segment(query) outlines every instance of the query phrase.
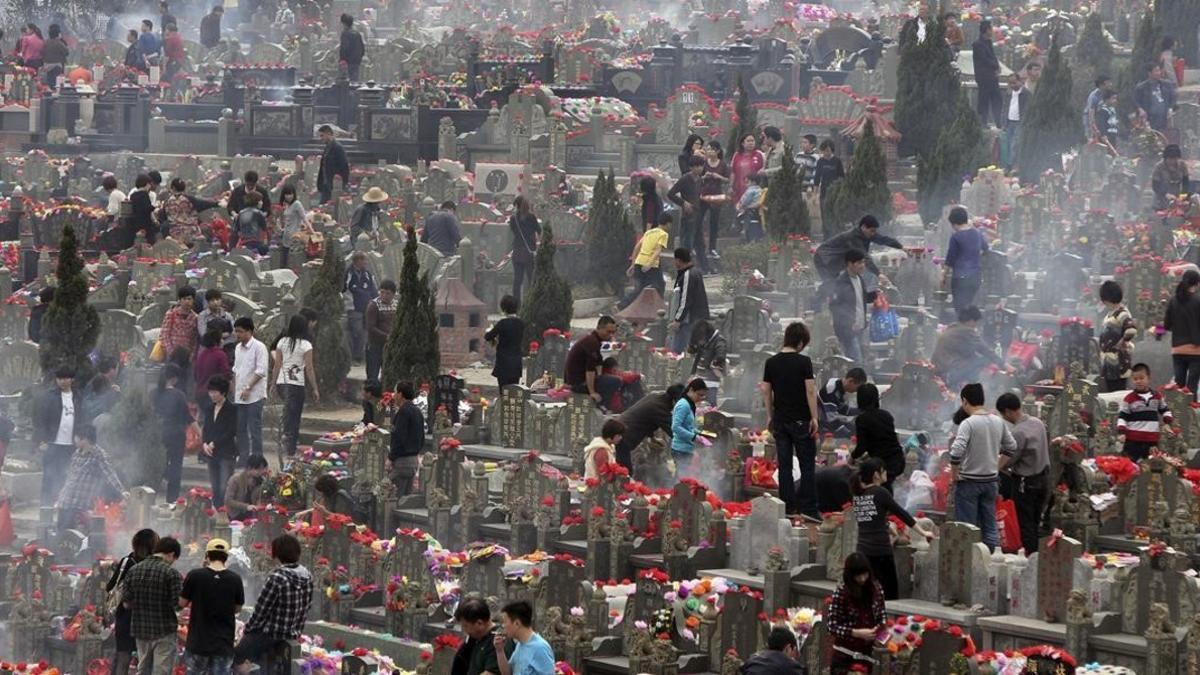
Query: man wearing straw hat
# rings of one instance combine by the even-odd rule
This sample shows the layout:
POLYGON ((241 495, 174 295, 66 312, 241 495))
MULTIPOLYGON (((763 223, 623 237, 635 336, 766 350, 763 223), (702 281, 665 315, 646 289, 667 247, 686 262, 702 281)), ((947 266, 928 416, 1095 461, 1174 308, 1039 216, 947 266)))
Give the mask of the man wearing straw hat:
POLYGON ((351 247, 355 244, 360 234, 365 233, 373 240, 378 238, 381 213, 381 203, 385 202, 390 195, 377 186, 373 186, 362 196, 363 204, 358 207, 352 215, 350 227, 351 239, 351 247))

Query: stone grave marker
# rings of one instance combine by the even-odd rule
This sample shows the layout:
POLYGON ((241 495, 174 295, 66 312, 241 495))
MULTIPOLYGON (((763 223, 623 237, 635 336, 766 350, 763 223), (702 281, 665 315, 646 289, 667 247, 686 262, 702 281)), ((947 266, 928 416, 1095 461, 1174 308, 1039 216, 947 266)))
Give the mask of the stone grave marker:
POLYGON ((434 425, 434 415, 439 407, 444 406, 451 422, 455 424, 460 423, 460 414, 459 405, 462 399, 462 394, 465 387, 465 379, 449 374, 441 374, 434 378, 430 386, 428 411, 427 428, 432 429, 434 425))
POLYGON ((1073 587, 1074 564, 1083 552, 1083 546, 1079 541, 1066 537, 1056 538, 1050 535, 1039 543, 1037 566, 1037 604, 1042 620, 1052 623, 1065 621, 1067 596, 1073 587))
POLYGON ((523 448, 527 447, 526 441, 530 394, 528 389, 519 385, 506 385, 501 390, 499 410, 497 417, 500 427, 500 443, 503 447, 512 448, 523 448))

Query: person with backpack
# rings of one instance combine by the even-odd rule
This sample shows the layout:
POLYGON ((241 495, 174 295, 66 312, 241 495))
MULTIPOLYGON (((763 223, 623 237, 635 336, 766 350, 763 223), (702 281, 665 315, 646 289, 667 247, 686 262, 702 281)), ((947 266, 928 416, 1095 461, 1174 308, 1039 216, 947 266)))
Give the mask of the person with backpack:
POLYGON ((338 57, 340 62, 346 62, 349 80, 353 82, 359 81, 361 64, 365 54, 365 43, 361 34, 353 29, 354 21, 350 15, 343 13, 339 19, 343 27, 340 37, 338 57))
POLYGON ((261 255, 266 255, 268 251, 264 236, 267 231, 267 222, 265 216, 259 207, 262 201, 261 195, 256 191, 248 191, 245 196, 246 207, 238 212, 233 223, 233 229, 236 239, 231 248, 244 247, 261 255))
POLYGON ((150 557, 158 543, 159 537, 154 530, 147 528, 134 533, 131 542, 131 552, 117 562, 105 588, 107 595, 106 610, 114 619, 114 628, 115 652, 112 659, 112 673, 123 675, 128 673, 136 643, 131 631, 131 623, 132 611, 123 603, 122 583, 129 571, 137 564, 150 557))

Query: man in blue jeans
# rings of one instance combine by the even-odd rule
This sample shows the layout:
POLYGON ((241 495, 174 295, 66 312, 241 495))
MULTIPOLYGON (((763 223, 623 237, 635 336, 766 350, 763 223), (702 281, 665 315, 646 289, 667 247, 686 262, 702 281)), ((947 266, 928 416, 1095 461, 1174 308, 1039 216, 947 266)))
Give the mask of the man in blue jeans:
POLYGON ((960 390, 962 409, 968 416, 959 426, 949 451, 952 481, 954 485, 953 519, 980 527, 983 542, 992 551, 1000 544, 995 511, 995 503, 998 493, 1000 451, 1011 454, 1017 450, 1016 442, 1003 419, 988 412, 984 407, 984 390, 980 383, 970 383, 960 390))
POLYGON ((238 467, 245 467, 250 456, 263 456, 262 443, 263 409, 267 393, 267 376, 271 365, 266 345, 254 337, 254 322, 250 317, 240 317, 234 323, 233 329, 235 338, 233 374, 234 378, 234 394, 233 402, 237 411, 237 425, 238 467))
POLYGON ((767 414, 767 426, 774 434, 779 468, 779 497, 785 503, 788 514, 798 514, 820 523, 817 505, 815 482, 815 442, 818 432, 818 397, 811 359, 800 353, 809 343, 812 337, 802 322, 793 322, 785 330, 782 350, 765 362, 761 387, 767 414), (798 493, 794 490, 793 453, 797 457, 801 474, 798 493))

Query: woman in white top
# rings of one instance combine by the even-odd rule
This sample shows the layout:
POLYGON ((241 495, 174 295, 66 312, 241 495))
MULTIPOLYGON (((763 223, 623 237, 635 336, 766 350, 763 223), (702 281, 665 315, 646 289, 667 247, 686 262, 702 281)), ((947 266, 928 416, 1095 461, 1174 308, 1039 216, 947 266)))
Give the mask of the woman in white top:
POLYGON ((289 184, 281 188, 279 204, 284 209, 281 216, 282 226, 283 266, 287 267, 290 254, 293 249, 303 253, 305 244, 297 241, 296 237, 303 233, 312 233, 312 228, 308 220, 308 215, 303 205, 298 199, 295 187, 289 184))
POLYGON ((319 393, 313 365, 312 344, 309 340, 308 320, 298 313, 290 319, 286 333, 276 345, 273 356, 274 374, 272 378, 277 385, 281 398, 286 402, 283 426, 283 442, 289 456, 294 455, 296 450, 299 430, 307 387, 311 386, 314 402, 319 402, 319 393))
POLYGON ((102 181, 102 186, 107 194, 107 198, 106 211, 108 215, 113 217, 114 219, 120 215, 120 204, 126 200, 126 194, 118 189, 118 183, 116 177, 111 175, 106 175, 102 181))

